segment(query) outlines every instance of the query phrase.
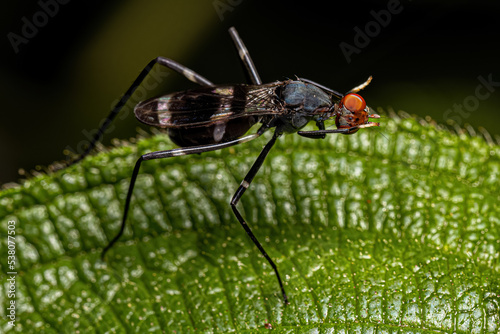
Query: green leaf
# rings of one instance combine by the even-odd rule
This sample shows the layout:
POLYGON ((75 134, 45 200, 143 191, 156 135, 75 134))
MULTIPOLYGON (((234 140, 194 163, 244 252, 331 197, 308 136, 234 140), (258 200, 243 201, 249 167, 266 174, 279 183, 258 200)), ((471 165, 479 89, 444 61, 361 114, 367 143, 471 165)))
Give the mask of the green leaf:
POLYGON ((500 218, 500 148, 479 137, 457 134, 411 119, 401 119, 393 114, 382 120, 383 136, 375 129, 366 129, 351 136, 331 135, 325 140, 311 140, 292 135, 281 138, 239 204, 244 216, 280 270, 291 304, 283 305, 275 275, 233 216, 228 202, 267 139, 263 138, 222 151, 199 155, 144 162, 137 183, 125 235, 102 262, 99 258, 102 249, 117 232, 133 165, 141 153, 172 148, 166 135, 155 136, 87 158, 79 164, 50 175, 39 176, 0 194, 1 250, 8 250, 8 221, 15 221, 16 264, 15 289, 16 312, 15 327, 8 325, 9 290, 7 252, 2 252, 0 280, 0 331, 30 333, 227 332, 250 333, 269 331, 267 323, 278 333, 498 333, 500 329, 500 218))

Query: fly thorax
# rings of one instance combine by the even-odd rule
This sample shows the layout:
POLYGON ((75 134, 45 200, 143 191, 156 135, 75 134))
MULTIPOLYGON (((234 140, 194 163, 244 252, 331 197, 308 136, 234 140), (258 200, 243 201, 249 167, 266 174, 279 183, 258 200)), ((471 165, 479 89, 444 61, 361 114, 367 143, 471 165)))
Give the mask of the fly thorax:
POLYGON ((317 118, 321 111, 330 111, 332 105, 331 96, 316 86, 299 80, 297 81, 290 81, 281 89, 281 97, 287 110, 287 114, 281 118, 282 126, 284 132, 295 132, 301 129, 310 121, 317 118))
POLYGON ((281 94, 287 108, 300 112, 304 112, 310 114, 314 114, 319 109, 329 108, 332 106, 331 97, 325 92, 316 86, 302 81, 289 81, 282 90, 281 94))

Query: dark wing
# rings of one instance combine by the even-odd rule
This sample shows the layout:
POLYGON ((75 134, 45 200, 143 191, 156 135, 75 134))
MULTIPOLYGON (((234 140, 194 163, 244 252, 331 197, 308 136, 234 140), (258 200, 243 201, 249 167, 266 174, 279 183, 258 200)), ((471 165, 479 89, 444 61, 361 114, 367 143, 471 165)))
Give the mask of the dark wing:
POLYGON ((256 86, 252 85, 225 85, 205 87, 170 94, 154 98, 141 102, 136 106, 134 111, 138 120, 148 125, 165 128, 177 128, 191 126, 199 126, 212 124, 218 121, 226 121, 235 118, 249 116, 276 115, 281 113, 283 109, 275 91, 283 82, 276 82, 269 84, 256 86))

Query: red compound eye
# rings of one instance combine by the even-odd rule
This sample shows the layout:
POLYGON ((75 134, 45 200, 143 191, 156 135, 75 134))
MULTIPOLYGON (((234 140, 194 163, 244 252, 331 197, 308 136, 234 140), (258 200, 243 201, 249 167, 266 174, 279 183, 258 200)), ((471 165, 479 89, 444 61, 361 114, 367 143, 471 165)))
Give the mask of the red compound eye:
POLYGON ((342 105, 347 109, 352 112, 358 112, 364 110, 366 107, 366 103, 364 99, 359 95, 358 94, 350 93, 343 97, 341 101, 341 105, 342 105))

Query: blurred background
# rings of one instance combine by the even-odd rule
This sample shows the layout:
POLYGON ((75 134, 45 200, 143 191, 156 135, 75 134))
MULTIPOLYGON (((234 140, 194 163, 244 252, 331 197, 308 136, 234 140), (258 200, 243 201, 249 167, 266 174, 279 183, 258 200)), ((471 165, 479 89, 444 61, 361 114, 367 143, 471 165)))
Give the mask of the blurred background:
MULTIPOLYGON (((0 23, 4 37, 1 44, 0 81, 2 101, 0 128, 0 184, 18 181, 18 169, 32 170, 65 159, 64 149, 79 152, 115 103, 149 61, 159 55, 171 58, 196 71, 215 83, 242 83, 245 77, 226 29, 234 25, 247 46, 263 81, 269 82, 299 75, 340 91, 346 91, 373 75, 373 83, 362 93, 370 106, 396 109, 424 117, 429 115, 441 124, 450 119, 461 125, 483 126, 493 135, 500 134, 499 2, 457 1, 450 5, 434 1, 382 1, 330 3, 317 1, 186 0, 114 1, 40 0, 12 2, 2 10, 0 23)), ((147 128, 136 121, 132 113, 134 103, 158 94, 195 87, 180 75, 158 68, 146 85, 133 98, 123 116, 118 118, 102 142, 108 146, 113 138, 125 139, 136 136, 138 127, 147 128)))

